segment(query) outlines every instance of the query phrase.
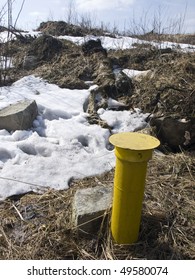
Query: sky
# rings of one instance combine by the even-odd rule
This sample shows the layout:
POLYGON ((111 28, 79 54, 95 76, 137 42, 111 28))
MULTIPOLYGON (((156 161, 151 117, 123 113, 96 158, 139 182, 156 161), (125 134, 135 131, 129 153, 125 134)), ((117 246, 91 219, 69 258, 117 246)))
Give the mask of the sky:
MULTIPOLYGON (((68 18, 75 19, 75 18, 80 19, 90 20, 93 25, 98 25, 102 22, 109 28, 117 27, 118 30, 123 31, 130 31, 131 33, 142 30, 145 32, 151 31, 155 25, 161 31, 171 33, 183 32, 186 33, 195 33, 195 1, 193 0, 146 0, 65 0, 25 0, 23 8, 19 18, 17 22, 19 27, 27 30, 37 28, 42 21, 55 20, 62 20, 67 21, 68 18)), ((13 0, 13 21, 14 23, 21 7, 23 0, 13 0)), ((7 0, 0 0, 0 8, 6 4, 7 0)))

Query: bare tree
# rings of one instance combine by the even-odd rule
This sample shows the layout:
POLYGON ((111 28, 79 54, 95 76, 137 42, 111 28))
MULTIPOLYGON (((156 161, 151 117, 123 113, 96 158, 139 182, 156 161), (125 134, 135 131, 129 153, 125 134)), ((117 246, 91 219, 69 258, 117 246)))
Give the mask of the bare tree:
POLYGON ((23 9, 25 2, 25 0, 23 0, 19 11, 16 18, 14 25, 14 29, 15 28, 18 20, 23 9))
POLYGON ((78 14, 75 7, 75 2, 74 0, 70 0, 68 6, 67 14, 67 18, 66 20, 68 24, 77 24, 78 22, 78 14))
POLYGON ((150 10, 146 11, 146 10, 143 11, 141 16, 136 18, 134 14, 133 17, 129 22, 129 29, 127 30, 127 34, 131 36, 136 36, 141 39, 141 36, 147 40, 151 40, 155 39, 156 40, 161 41, 164 35, 177 34, 181 34, 183 31, 186 13, 187 7, 187 5, 185 5, 185 9, 181 15, 177 15, 173 18, 174 17, 169 16, 168 10, 166 7, 159 5, 158 9, 155 10, 153 16, 151 16, 150 10))
POLYGON ((13 25, 12 11, 13 9, 13 3, 17 0, 7 0, 6 4, 1 8, 0 9, 0 26, 2 25, 3 30, 7 30, 7 38, 3 39, 0 39, 1 48, 0 49, 0 86, 4 85, 6 82, 9 76, 10 68, 12 59, 13 58, 9 57, 11 41, 13 37, 12 36, 17 34, 17 30, 15 29, 17 21, 23 9, 24 4, 26 0, 23 0, 18 13, 15 21, 13 25), (3 23, 5 21, 5 17, 7 20, 7 24, 5 25, 3 23))
POLYGON ((12 0, 8 0, 7 2, 8 8, 8 29, 11 29, 13 25, 12 22, 12 0))

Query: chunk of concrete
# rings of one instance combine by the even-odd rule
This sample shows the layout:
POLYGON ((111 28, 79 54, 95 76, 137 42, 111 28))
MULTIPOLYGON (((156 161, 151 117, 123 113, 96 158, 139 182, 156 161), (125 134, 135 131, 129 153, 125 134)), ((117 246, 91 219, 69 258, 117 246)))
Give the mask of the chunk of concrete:
POLYGON ((24 130, 28 129, 32 126, 33 122, 36 117, 38 113, 38 108, 36 102, 33 100, 24 100, 14 104, 12 104, 9 106, 0 110, 0 129, 6 129, 7 131, 24 130))
POLYGON ((83 235, 89 235, 98 233, 104 216, 105 211, 109 209, 111 205, 112 201, 112 187, 96 186, 98 187, 77 190, 73 202, 73 221, 74 225, 78 228, 78 233, 83 235))
POLYGON ((195 144, 195 118, 193 117, 187 120, 183 119, 184 120, 181 120, 172 116, 167 117, 156 118, 154 116, 150 121, 151 126, 155 126, 156 128, 156 132, 157 136, 161 142, 162 144, 166 144, 167 145, 175 152, 180 151, 180 146, 184 149, 190 149, 194 150, 195 144))
POLYGON ((36 56, 30 55, 28 55, 24 57, 23 64, 23 68, 27 70, 30 70, 36 68, 37 64, 38 64, 38 60, 36 56))

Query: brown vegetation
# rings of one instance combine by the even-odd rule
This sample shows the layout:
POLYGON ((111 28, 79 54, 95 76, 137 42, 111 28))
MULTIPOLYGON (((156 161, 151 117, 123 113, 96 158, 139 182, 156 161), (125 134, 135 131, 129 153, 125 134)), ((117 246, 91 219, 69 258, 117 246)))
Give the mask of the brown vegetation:
MULTIPOLYGON (((69 190, 60 191, 49 189, 43 194, 30 193, 20 197, 12 197, 0 202, 0 259, 195 259, 194 233, 195 211, 195 180, 194 176, 195 170, 195 161, 194 152, 181 152, 177 154, 155 155, 149 164, 144 201, 139 241, 129 246, 119 246, 113 242, 110 231, 110 221, 111 209, 107 210, 108 219, 104 221, 106 230, 101 230, 89 240, 77 236, 77 230, 72 224, 71 218, 72 210, 72 201, 75 191, 79 188, 93 187, 102 184, 109 187, 113 187, 114 170, 100 176, 71 182, 69 190)), ((98 74, 102 64, 111 71, 114 66, 142 70, 151 70, 149 75, 147 75, 140 80, 132 79, 132 92, 127 96, 117 98, 126 102, 129 108, 138 107, 144 111, 161 115, 174 115, 180 118, 194 118, 195 114, 195 81, 194 77, 195 71, 195 52, 184 53, 179 48, 162 50, 153 47, 149 44, 136 45, 134 49, 126 50, 108 51, 107 57, 102 57, 97 54, 86 56, 82 53, 82 48, 68 41, 55 39, 57 48, 51 49, 51 35, 57 35, 52 33, 56 28, 56 23, 47 22, 38 28, 46 33, 43 37, 24 40, 19 39, 3 45, 1 54, 13 57, 15 68, 9 69, 9 83, 29 74, 40 76, 52 83, 55 83, 62 87, 75 88, 87 88, 85 81, 99 81, 103 83, 98 74), (35 55, 40 58, 37 64, 33 69, 24 69, 23 63, 25 55, 35 55)), ((194 35, 178 35, 178 41, 194 43, 194 35)), ((69 24, 69 34, 77 36, 85 31, 78 29, 69 24)), ((63 28, 68 28, 64 24, 60 35, 67 34, 63 28)), ((114 86, 113 77, 108 76, 114 86)))
POLYGON ((21 197, 13 197, 0 203, 0 214, 1 218, 0 229, 0 259, 117 259, 195 259, 194 235, 195 209, 194 197, 195 180, 193 176, 195 169, 195 159, 193 155, 182 153, 175 155, 155 155, 149 164, 143 207, 140 233, 138 242, 134 244, 124 246, 115 244, 111 237, 110 228, 110 219, 111 209, 107 209, 108 220, 105 220, 105 226, 106 230, 101 230, 89 239, 77 236, 77 230, 72 223, 71 219, 72 209, 72 201, 75 191, 80 188, 94 187, 98 185, 103 185, 111 188, 113 184, 113 171, 98 177, 88 178, 81 180, 72 182, 69 189, 63 191, 49 190, 42 194, 28 194, 21 197))

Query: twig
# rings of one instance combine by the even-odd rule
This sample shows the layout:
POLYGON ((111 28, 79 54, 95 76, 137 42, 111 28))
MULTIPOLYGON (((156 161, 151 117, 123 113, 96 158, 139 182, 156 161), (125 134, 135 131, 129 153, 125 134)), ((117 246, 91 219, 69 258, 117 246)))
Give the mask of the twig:
POLYGON ((185 164, 189 173, 192 180, 194 181, 195 179, 192 174, 190 169, 184 157, 184 153, 182 148, 181 147, 180 145, 179 147, 181 151, 182 155, 181 157, 185 164))
POLYGON ((31 186, 38 187, 36 189, 38 192, 39 188, 47 190, 51 187, 47 186, 45 186, 36 184, 23 181, 11 178, 3 177, 0 176, 0 179, 5 180, 16 182, 29 185, 31 186))
POLYGON ((17 208, 13 203, 12 205, 13 207, 16 211, 22 221, 25 221, 21 214, 17 208))
POLYGON ((20 10, 18 14, 14 24, 14 29, 16 25, 22 11, 25 3, 25 0, 23 0, 22 4, 21 5, 20 10))
POLYGON ((8 238, 7 237, 3 229, 3 227, 0 227, 0 230, 5 240, 10 248, 12 247, 12 245, 8 238))

